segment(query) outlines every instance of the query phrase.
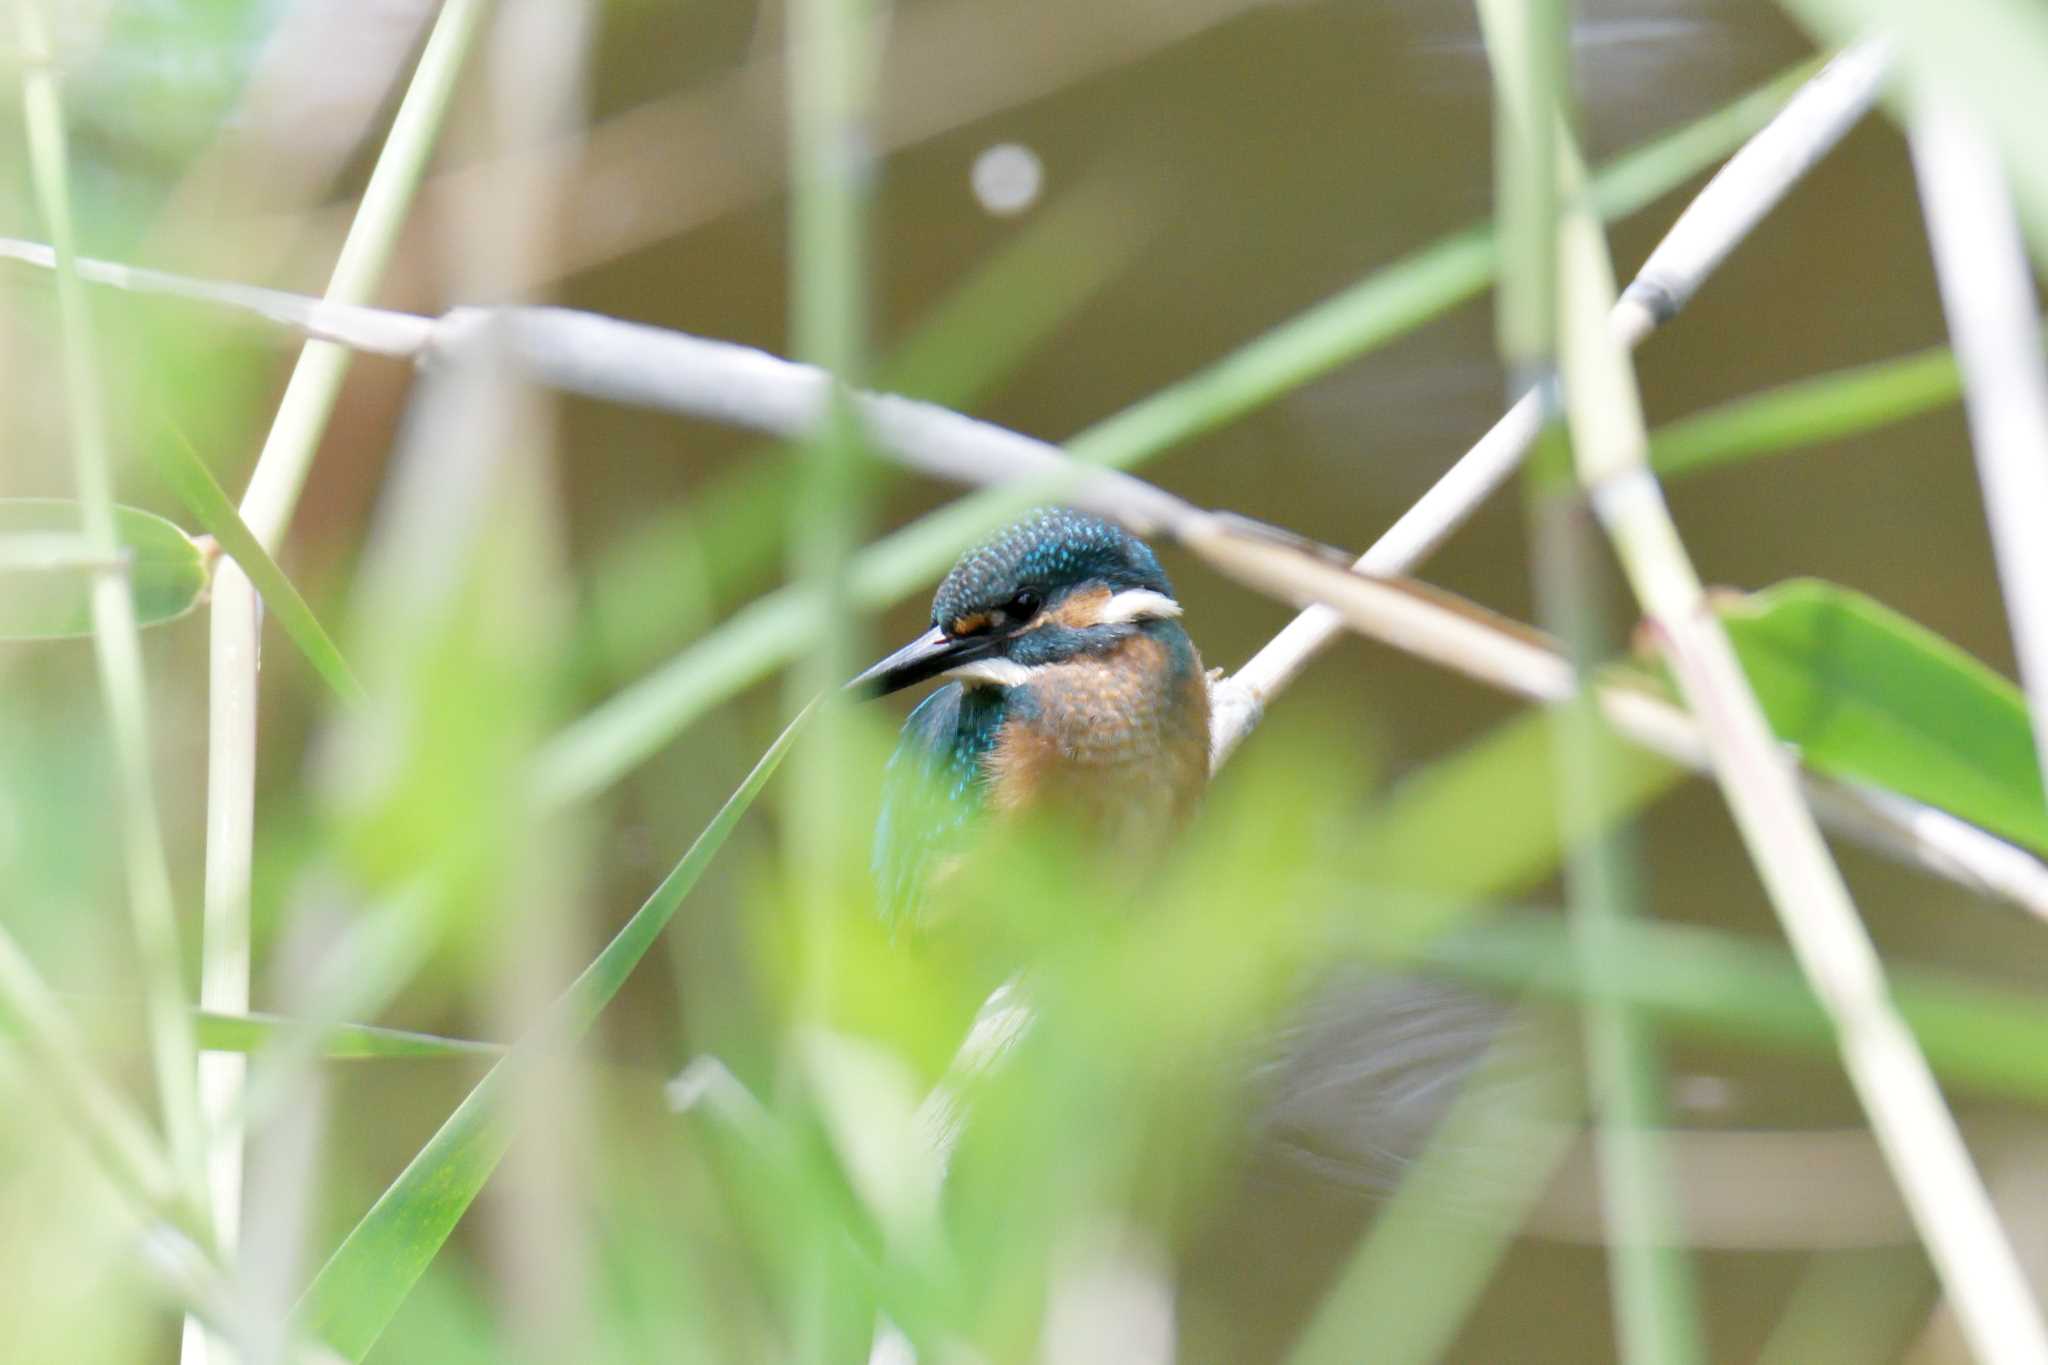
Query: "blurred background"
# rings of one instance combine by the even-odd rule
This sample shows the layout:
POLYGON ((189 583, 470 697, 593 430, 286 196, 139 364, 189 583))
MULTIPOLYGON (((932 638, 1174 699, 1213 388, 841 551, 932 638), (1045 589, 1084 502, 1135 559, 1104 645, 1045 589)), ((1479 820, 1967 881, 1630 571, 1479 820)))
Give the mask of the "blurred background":
MULTIPOLYGON (((493 802, 534 744, 659 666, 785 578, 799 457, 739 433, 621 407, 522 396, 489 413, 429 409, 410 366, 365 357, 348 374, 278 558, 363 669, 376 701, 347 717, 273 627, 261 671, 253 892, 256 1007, 288 1012, 323 949, 424 867, 444 873, 446 928, 394 982, 376 1022, 453 1037, 514 1039, 669 868, 788 718, 790 689, 755 681, 537 836, 493 802), (439 590, 427 546, 469 538, 477 557, 439 590)), ((884 17, 869 235, 870 377, 1033 435, 1062 440, 1491 209, 1492 117, 1487 58, 1470 8, 1437 0, 901 0, 884 17)), ((768 801, 748 818, 572 1065, 517 1107, 534 1125, 382 1337, 372 1360, 844 1358, 792 1347, 804 1258, 838 1203, 770 1186, 716 1127, 670 1111, 663 1083, 714 1056, 778 1114, 794 1111, 783 1030, 814 971, 861 979, 845 1008, 930 1079, 991 981, 989 950, 917 949, 860 926, 862 842, 901 698, 859 717, 844 754, 846 919, 832 963, 806 957, 780 851, 798 805, 768 801)), ((482 301, 541 300, 792 353, 784 13, 742 0, 559 2, 484 33, 376 300, 418 314, 482 301)), ((83 254, 319 294, 436 11, 425 0, 71 0, 52 8, 83 254)), ((1936 1320, 1936 1290, 1832 1058, 1667 1037, 1672 1124, 1688 1133, 1756 1135, 1752 1160, 1682 1161, 1693 1203, 1718 1213, 1693 1256, 1710 1360, 1755 1360, 1819 1265, 1851 1267, 1849 1298, 1892 1324, 1876 1359, 1960 1360, 1936 1320)), ((1964 422, 1956 409, 1671 483, 1672 507, 1705 579, 1746 590, 1809 574, 1858 588, 2014 673, 1964 422)), ((1853 131, 1638 360, 1653 425, 1785 380, 1924 348, 1945 336, 1904 140, 1879 116, 1853 131)), ((1253 1096, 1205 1078, 1145 1109, 1155 1140, 1198 1111, 1163 1157, 1130 1132, 1122 1196, 1166 1248, 1181 1361, 1281 1360, 1400 1177, 1260 1138, 1253 1096)), ((1508 395, 1487 296, 1148 464, 1144 475, 1188 499, 1361 550, 1494 421, 1508 395)), ((146 1094, 105 747, 89 641, 0 644, 0 919, 84 1017, 114 1074, 146 1094)), ((1224 782, 1216 843, 1257 850, 1320 821, 1337 831, 1400 781, 1517 716, 1519 705, 1385 648, 1344 640, 1283 699, 1224 782)), ((298 350, 283 332, 192 306, 95 294, 121 499, 196 529, 144 457, 165 410, 238 498, 298 350)), ((0 1123, 0 1359, 169 1359, 177 1322, 115 1257, 119 1218, 74 1214, 79 1163, 27 1116, 0 1123)), ((385 1059, 310 1068, 296 1112, 319 1115, 313 1136, 259 1130, 251 1150, 249 1235, 303 1282, 478 1078, 471 1062, 385 1059), (253 1230, 287 1188, 305 1203, 278 1232, 253 1230)), ((1598 161, 1726 104, 1817 49, 1764 0, 1598 0, 1576 6, 1570 48, 1587 151, 1598 161)), ((1616 1358, 1596 1198, 1581 1152, 1537 1208, 1443 1359, 1579 1363, 1616 1358)), ((1850 888, 1886 956, 2029 991, 2048 963, 2038 926, 1846 846, 1850 888)), ((1712 785, 1688 780, 1642 814, 1643 907, 1658 920, 1777 940, 1776 922, 1712 785)), ((158 794, 192 961, 206 841, 208 625, 204 610, 144 632, 158 794)), ((1 497, 74 496, 49 279, 0 265, 1 497)), ((1001 1298, 1003 1228, 1039 1196, 1021 1149, 1104 1140, 1052 1118, 1016 1124, 963 1199, 951 1307, 994 1359, 1031 1335, 1001 1298)), ((1453 539, 1424 575, 1518 619, 1533 615, 1524 502, 1510 489, 1453 539)), ((1164 552, 1204 661, 1234 669, 1289 619, 1283 607, 1164 552)), ((1120 942, 1066 983, 1089 999, 1052 1057, 1126 1018, 1107 964, 1200 980, 1200 968, 1120 942)), ((1962 1092, 1966 1131, 1995 1131, 2019 1209, 2043 1212, 2038 1123, 1962 1092)), ((958 495, 955 488, 863 465, 856 533, 877 536, 958 495)), ((0 234, 43 242, 18 102, 5 102, 0 234)), ((1627 277, 1699 181, 1613 228, 1616 268, 1627 277)), ((926 592, 850 627, 856 651, 877 656, 925 627, 926 592)), ((1484 1041, 1492 1014, 1447 995, 1421 1035, 1484 1041)), ((1267 929, 1222 917, 1183 942, 1200 963, 1267 929)), ((1287 1011, 1264 998, 1210 1022, 1239 1048, 1287 1011)), ((1452 1045, 1419 1088, 1446 1100, 1471 1057, 1452 1045)), ((1084 1103, 1080 1075, 1001 1104, 1084 1103)), ((1286 1122, 1319 1133, 1332 1117, 1298 1096, 1286 1122)), ((817 1115, 794 1122, 801 1150, 832 1146, 817 1115)), ((1617 637, 1634 624, 1620 589, 1606 607, 1617 637)), ((1247 873, 1246 920, 1269 887, 1247 873)))

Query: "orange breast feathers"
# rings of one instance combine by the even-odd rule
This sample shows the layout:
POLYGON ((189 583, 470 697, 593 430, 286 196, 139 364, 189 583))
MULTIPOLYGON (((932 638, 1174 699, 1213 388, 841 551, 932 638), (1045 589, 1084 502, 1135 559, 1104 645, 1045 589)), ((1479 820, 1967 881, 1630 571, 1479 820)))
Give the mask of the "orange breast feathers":
POLYGON ((1086 822, 1108 821, 1120 830, 1134 821, 1163 836, 1190 815, 1208 778, 1209 698, 1199 658, 1178 669, 1165 644, 1140 632, 1107 652, 1040 669, 1030 684, 1032 701, 1004 724, 987 760, 991 805, 1006 812, 1049 805, 1086 822))

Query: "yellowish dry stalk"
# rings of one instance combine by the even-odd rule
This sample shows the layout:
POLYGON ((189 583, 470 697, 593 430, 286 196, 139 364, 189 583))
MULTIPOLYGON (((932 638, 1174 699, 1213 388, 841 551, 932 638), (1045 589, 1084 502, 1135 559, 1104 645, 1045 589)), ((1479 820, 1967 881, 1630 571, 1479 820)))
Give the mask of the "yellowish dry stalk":
POLYGON ((1996 145, 1967 110, 1932 98, 1914 119, 1910 140, 1946 315, 1964 385, 1964 399, 2012 636, 2032 716, 2038 764, 2048 776, 2048 536, 2042 535, 2041 518, 2048 505, 2048 360, 2044 355, 2031 266, 1996 145))
POLYGON ((1611 265, 1599 221, 1586 211, 1576 158, 1565 148, 1566 209, 1560 240, 1565 398, 1579 473, 1698 724, 1722 790, 1801 966, 1833 1021, 1844 1064, 1979 1359, 1992 1365, 2048 1365, 2048 1341, 2039 1310, 1924 1056, 1890 998, 1881 963, 1796 781, 1792 761, 1775 740, 1689 560, 1647 460, 1647 436, 1632 366, 1607 326, 1614 293, 1611 265))
MULTIPOLYGON (((214 578, 211 615, 207 824, 201 1002, 206 1009, 245 1013, 250 999, 250 888, 253 842, 261 608, 249 578, 231 561, 222 561, 214 578)), ((456 80, 490 0, 447 0, 429 37, 341 251, 325 301, 337 305, 364 305, 373 297, 430 154, 456 80)), ((353 356, 351 349, 326 341, 312 341, 301 351, 238 511, 266 550, 277 551, 353 356)), ((248 1059, 238 1054, 207 1054, 198 1079, 208 1129, 207 1176, 214 1218, 225 1251, 233 1253, 240 1219, 246 1129, 242 1123, 248 1059)), ((183 1350, 186 1365, 208 1361, 208 1340, 196 1320, 187 1319, 183 1350)), ((222 1365, 229 1357, 224 1343, 213 1342, 213 1360, 222 1365)))
MULTIPOLYGON (((1632 349, 1677 314, 1730 252, 1873 105, 1891 61, 1886 44, 1868 41, 1844 52, 1804 85, 1796 96, 1721 169, 1672 225, 1609 314, 1608 324, 1620 345, 1632 349)), ((1362 573, 1385 576, 1414 571, 1514 472, 1536 440, 1556 396, 1533 387, 1355 562, 1362 573)), ((1285 689, 1341 631, 1340 619, 1324 605, 1309 606, 1237 671, 1219 695, 1211 764, 1219 769, 1253 728, 1267 703, 1285 689)))

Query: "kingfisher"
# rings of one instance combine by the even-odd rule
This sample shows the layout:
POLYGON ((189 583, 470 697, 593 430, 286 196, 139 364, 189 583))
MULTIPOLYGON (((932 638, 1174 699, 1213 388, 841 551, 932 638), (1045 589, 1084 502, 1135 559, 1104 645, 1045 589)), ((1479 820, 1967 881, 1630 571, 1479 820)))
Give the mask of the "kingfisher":
MULTIPOLYGON (((1042 811, 1064 816, 1115 855, 1140 863, 1164 847, 1194 813, 1209 779, 1211 717, 1207 676, 1169 581, 1150 547, 1111 521, 1067 508, 1036 509, 961 557, 935 592, 930 629, 853 680, 848 687, 879 697, 935 678, 948 681, 911 711, 887 769, 874 846, 875 870, 887 912, 898 919, 915 913, 924 892, 985 819, 1042 811)), ((1434 981, 1349 973, 1307 983, 1303 1004, 1271 1040, 1256 1078, 1265 1093, 1260 1126, 1276 1149, 1343 1183, 1371 1190, 1390 1188, 1510 1016, 1497 1005, 1434 981)), ((1015 1003, 1007 982, 989 1000, 1015 1003)))
POLYGON ((936 589, 930 629, 856 678, 851 687, 879 697, 935 678, 949 680, 911 711, 887 770, 873 853, 885 905, 897 916, 914 910, 926 885, 984 819, 1050 810, 1122 851, 1154 851, 1168 842, 1193 814, 1209 776, 1210 732, 1208 680, 1168 578, 1150 547, 1115 523, 1074 509, 1037 508, 962 556, 936 589))

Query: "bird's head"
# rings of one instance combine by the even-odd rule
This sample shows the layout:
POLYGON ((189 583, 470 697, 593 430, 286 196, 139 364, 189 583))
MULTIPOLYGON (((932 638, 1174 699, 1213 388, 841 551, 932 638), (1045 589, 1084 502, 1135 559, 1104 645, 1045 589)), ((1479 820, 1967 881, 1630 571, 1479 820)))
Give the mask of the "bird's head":
POLYGON ((1034 511, 961 557, 941 583, 934 600, 931 629, 854 679, 853 689, 880 696, 932 678, 951 677, 975 685, 1010 687, 1028 684, 1036 670, 1112 648, 1148 623, 1178 617, 1182 611, 1155 555, 1143 542, 1110 521, 1071 509, 1045 508, 1034 511))

